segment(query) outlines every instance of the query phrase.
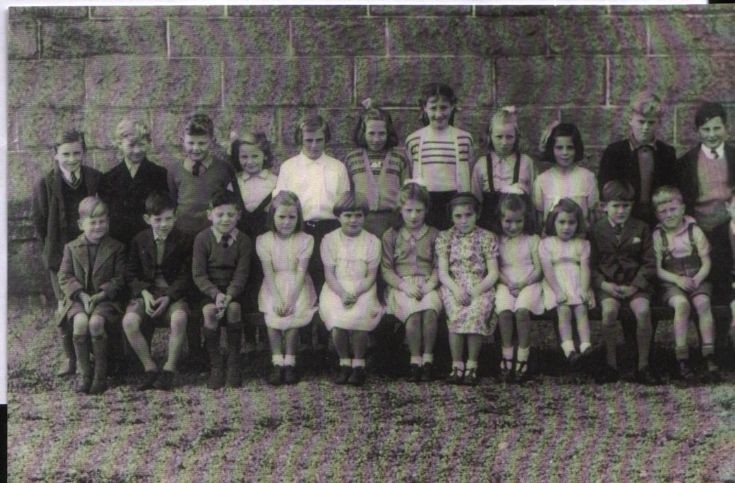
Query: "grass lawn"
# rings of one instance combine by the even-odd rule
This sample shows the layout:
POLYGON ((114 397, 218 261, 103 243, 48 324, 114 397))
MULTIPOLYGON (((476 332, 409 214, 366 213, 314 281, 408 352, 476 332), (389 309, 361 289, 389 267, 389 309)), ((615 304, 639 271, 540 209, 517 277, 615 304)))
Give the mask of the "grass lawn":
MULTIPOLYGON (((691 481, 735 481, 735 375, 728 371, 722 384, 692 387, 664 386, 645 387, 625 382, 600 387, 565 376, 540 375, 527 385, 501 385, 486 377, 478 388, 449 386, 441 382, 417 385, 373 374, 364 388, 335 386, 326 375, 307 374, 297 386, 272 388, 250 369, 241 390, 207 391, 203 374, 181 374, 177 380, 178 388, 171 392, 138 392, 131 386, 139 376, 111 379, 112 387, 101 397, 76 396, 70 380, 54 378, 61 350, 49 319, 50 308, 38 308, 38 299, 10 299, 8 310, 8 371, 9 380, 8 481, 328 481, 691 481)), ((267 367, 268 354, 261 354, 260 367, 267 367)))

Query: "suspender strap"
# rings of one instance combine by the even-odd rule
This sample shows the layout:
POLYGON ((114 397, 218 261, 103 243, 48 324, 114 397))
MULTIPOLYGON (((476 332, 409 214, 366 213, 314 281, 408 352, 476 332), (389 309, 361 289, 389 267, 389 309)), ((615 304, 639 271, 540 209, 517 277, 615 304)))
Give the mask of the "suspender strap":
POLYGON ((693 235, 694 223, 688 225, 688 233, 690 244, 692 248, 692 250, 691 254, 695 256, 698 256, 698 250, 696 244, 695 244, 693 235))

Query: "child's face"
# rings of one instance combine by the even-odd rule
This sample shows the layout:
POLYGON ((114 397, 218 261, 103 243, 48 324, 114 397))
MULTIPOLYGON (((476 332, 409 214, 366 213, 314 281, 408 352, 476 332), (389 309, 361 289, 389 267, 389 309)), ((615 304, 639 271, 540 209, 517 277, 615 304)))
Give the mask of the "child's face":
POLYGON ((555 227, 557 235, 559 238, 565 241, 571 240, 576 234, 578 223, 576 216, 572 213, 562 211, 557 216, 555 222, 555 227))
POLYGON ((653 141, 659 120, 658 116, 654 115, 644 115, 637 113, 633 113, 629 122, 629 124, 633 136, 638 143, 649 143, 653 141))
POLYGON ((357 210, 355 211, 346 211, 340 214, 339 219, 342 232, 346 235, 352 237, 359 235, 363 227, 365 215, 361 210, 357 210))
POLYGON ((501 227, 505 235, 512 238, 518 236, 523 232, 524 222, 524 213, 519 210, 503 210, 501 216, 501 227))
POLYGON ((274 215, 274 224, 277 234, 283 237, 290 236, 295 230, 298 220, 298 212, 296 206, 281 205, 276 208, 274 215))
POLYGON ((559 166, 564 168, 572 166, 574 163, 575 153, 575 149, 572 137, 570 136, 558 136, 555 141, 554 148, 554 154, 556 162, 559 166))
POLYGON ((616 225, 625 223, 629 218, 631 214, 633 203, 629 201, 616 200, 612 200, 603 204, 603 208, 609 220, 616 225))
POLYGON ((144 217, 145 222, 151 227, 156 238, 166 238, 173 228, 176 220, 176 217, 173 209, 167 209, 158 214, 145 214, 144 217))
POLYGON ((97 243, 107 234, 109 226, 109 218, 107 214, 95 216, 89 216, 79 219, 79 227, 89 242, 97 243))
POLYGON ((698 133, 701 141, 707 148, 716 148, 725 141, 726 133, 726 127, 721 117, 719 116, 713 118, 698 128, 698 133))
POLYGON ((246 144, 241 144, 239 148, 239 162, 244 172, 250 175, 257 175, 263 169, 264 159, 264 154, 257 146, 246 144))
POLYGON ((81 142, 73 142, 71 143, 65 143, 60 145, 57 149, 54 158, 58 163, 60 167, 68 171, 77 171, 83 162, 84 152, 81 142))
POLYGON ((477 215, 472 206, 466 205, 457 205, 452 211, 452 221, 454 226, 460 233, 465 234, 472 232, 476 225, 476 219, 477 215))
POLYGON ((209 155, 212 143, 211 137, 207 135, 195 135, 185 134, 183 143, 184 151, 191 161, 196 162, 203 162, 209 155))
POLYGON ((504 157, 512 153, 516 138, 516 130, 514 125, 512 124, 500 122, 493 122, 491 129, 491 138, 494 149, 499 156, 504 157))
POLYGON ((124 158, 131 163, 138 164, 145 158, 148 147, 148 142, 144 139, 132 137, 123 137, 118 141, 118 146, 124 158))
POLYGON ((428 99, 424 107, 424 112, 427 116, 432 127, 436 129, 446 129, 449 125, 449 120, 454 109, 454 107, 446 98, 439 96, 435 96, 428 99))
POLYGON ((672 199, 658 205, 656 209, 656 216, 666 230, 672 231, 677 229, 683 221, 685 208, 683 203, 677 199, 672 199))
POLYGON ((385 121, 379 120, 368 120, 365 124, 365 141, 370 151, 379 151, 383 149, 387 140, 387 130, 385 121))
POLYGON ((426 214, 426 207, 421 201, 408 199, 401 207, 401 214, 405 227, 410 230, 414 230, 422 227, 424 223, 426 214))
POLYGON ((325 137, 323 129, 319 129, 312 131, 304 130, 302 132, 302 151, 304 155, 313 160, 317 159, 323 154, 325 146, 325 137))
POLYGON ((207 216, 215 230, 221 234, 225 234, 229 233, 235 229, 240 217, 240 213, 238 207, 232 204, 226 204, 217 206, 207 211, 207 216))

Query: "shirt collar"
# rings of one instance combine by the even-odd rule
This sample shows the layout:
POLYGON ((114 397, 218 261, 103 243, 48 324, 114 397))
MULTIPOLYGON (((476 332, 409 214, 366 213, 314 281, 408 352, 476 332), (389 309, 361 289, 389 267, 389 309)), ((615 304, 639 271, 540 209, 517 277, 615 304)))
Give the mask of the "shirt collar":
POLYGON ((315 160, 312 159, 307 156, 302 152, 301 151, 300 155, 303 160, 308 163, 318 164, 319 165, 323 165, 327 156, 323 152, 321 156, 315 160))
POLYGON ((399 231, 401 237, 406 240, 412 240, 410 239, 418 240, 422 239, 428 232, 428 225, 424 224, 420 229, 417 235, 413 236, 409 230, 404 227, 399 231))
MULTIPOLYGON (((725 144, 723 141, 719 146, 713 149, 717 152, 717 159, 722 160, 726 159, 725 158, 724 148, 725 144)), ((704 153, 705 157, 708 159, 715 159, 712 154, 712 148, 706 147, 703 143, 700 148, 700 151, 704 153)))
POLYGON ((74 171, 70 171, 64 168, 59 164, 58 166, 62 174, 62 176, 67 182, 71 183, 71 178, 72 172, 76 174, 77 180, 79 180, 81 176, 81 165, 78 170, 74 171))
POLYGON ((123 161, 129 172, 132 178, 133 176, 134 178, 140 168, 143 161, 137 164, 133 163, 132 163, 128 160, 124 158, 123 161))
MULTIPOLYGON (((686 214, 683 219, 682 223, 678 229, 670 235, 673 237, 680 235, 688 230, 689 225, 696 224, 696 220, 692 217, 686 214)), ((659 225, 664 232, 667 232, 663 226, 660 222, 659 225)))
POLYGON ((637 141, 633 135, 629 135, 629 139, 628 139, 631 150, 634 151, 642 147, 647 146, 654 151, 656 151, 656 138, 654 137, 651 142, 645 143, 641 143, 637 141))
POLYGON ((247 181, 250 179, 262 179, 264 180, 268 178, 269 174, 267 169, 262 169, 259 173, 255 175, 251 175, 243 171, 240 173, 240 177, 243 181, 247 181))
MULTIPOLYGON (((211 227, 211 229, 215 238, 217 243, 221 243, 221 241, 223 234, 219 233, 214 227, 211 227)), ((233 242, 237 240, 237 234, 238 230, 237 229, 233 229, 229 234, 230 235, 233 242)))
MULTIPOLYGON (((207 170, 210 168, 213 163, 214 160, 210 152, 210 154, 205 160, 201 162, 203 167, 207 170)), ((184 165, 186 169, 190 172, 193 170, 194 163, 191 159, 187 157, 184 165)))

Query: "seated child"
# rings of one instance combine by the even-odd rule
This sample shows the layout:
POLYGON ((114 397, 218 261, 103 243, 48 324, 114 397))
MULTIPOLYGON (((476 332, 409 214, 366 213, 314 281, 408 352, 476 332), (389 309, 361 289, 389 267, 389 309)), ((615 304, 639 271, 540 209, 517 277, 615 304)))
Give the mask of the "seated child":
POLYGON ((146 197, 144 220, 150 227, 136 235, 131 242, 126 276, 133 298, 128 305, 123 321, 123 328, 131 346, 144 367, 146 376, 140 390, 154 389, 171 390, 178 360, 184 346, 189 309, 186 297, 191 287, 191 258, 192 244, 190 238, 174 228, 176 204, 164 193, 155 192, 146 197), (171 330, 168 347, 168 359, 161 374, 152 358, 148 344, 140 330, 142 324, 165 327, 169 325, 171 330))
POLYGON ((213 226, 200 232, 194 240, 192 263, 193 282, 205 298, 202 310, 204 326, 205 346, 210 358, 210 374, 208 385, 209 389, 219 389, 226 383, 222 357, 220 356, 218 325, 223 318, 226 323, 228 352, 226 382, 229 387, 237 387, 240 383, 240 353, 242 330, 240 297, 247 281, 252 247, 251 240, 236 228, 240 214, 240 203, 236 194, 229 191, 222 191, 213 195, 207 215, 213 226))
POLYGON ((590 234, 594 263, 592 277, 602 309, 602 329, 606 346, 607 362, 596 378, 597 383, 616 382, 619 378, 616 354, 616 336, 615 327, 622 302, 629 304, 636 318, 638 358, 637 380, 645 385, 660 382, 649 367, 649 354, 652 337, 652 327, 650 311, 650 300, 653 290, 652 281, 655 277, 655 261, 650 230, 645 222, 631 217, 636 194, 632 185, 626 181, 613 180, 607 182, 602 189, 602 206, 606 216, 593 225, 590 234))
MULTIPOLYGON (((730 198, 727 204, 728 212, 731 218, 729 226, 729 237, 731 250, 733 254, 733 260, 735 260, 735 188, 732 188, 730 194, 730 198)), ((731 293, 730 297, 731 319, 731 323, 729 333, 729 337, 731 341, 731 345, 735 348, 735 263, 732 264, 731 271, 731 293)))
POLYGON ((687 331, 692 304, 697 312, 702 343, 701 351, 707 362, 707 370, 711 378, 718 379, 718 368, 714 360, 714 324, 710 299, 712 288, 711 283, 705 280, 711 268, 710 245, 706 237, 693 218, 684 215, 685 207, 681 193, 676 187, 664 186, 655 191, 652 199, 653 207, 660 222, 653 233, 653 244, 656 257, 657 275, 662 282, 663 300, 674 309, 674 329, 676 357, 678 361, 680 376, 686 380, 693 380, 694 374, 688 361, 687 331))
POLYGON ((381 257, 380 239, 362 228, 368 212, 367 202, 357 199, 352 192, 347 192, 337 200, 333 212, 339 220, 341 226, 324 237, 320 250, 324 266, 325 282, 320 295, 319 312, 327 328, 331 332, 339 359, 340 371, 335 383, 342 384, 362 385, 365 381, 365 357, 368 341, 368 333, 376 327, 384 311, 377 298, 376 277, 381 257))
POLYGON ((59 273, 59 284, 65 297, 61 313, 62 323, 73 323, 73 342, 81 376, 76 385, 76 392, 101 395, 106 389, 106 381, 108 356, 105 324, 115 322, 122 313, 122 298, 124 294, 125 250, 124 245, 108 236, 109 221, 107 205, 95 196, 83 198, 79 205, 79 226, 83 233, 76 239, 65 245, 59 273), (92 349, 94 356, 94 375, 91 367, 89 341, 90 334, 92 339, 92 349))

